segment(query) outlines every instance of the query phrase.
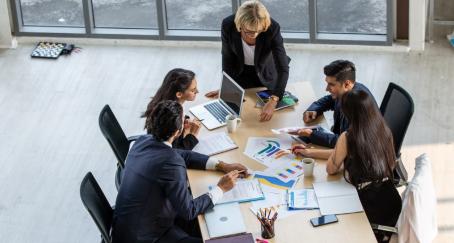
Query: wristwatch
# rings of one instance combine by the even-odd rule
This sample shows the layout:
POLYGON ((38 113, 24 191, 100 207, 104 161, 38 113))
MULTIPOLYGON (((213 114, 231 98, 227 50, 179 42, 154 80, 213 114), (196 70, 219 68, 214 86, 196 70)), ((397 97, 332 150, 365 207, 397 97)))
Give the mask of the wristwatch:
POLYGON ((276 102, 280 101, 279 100, 279 96, 278 98, 276 95, 272 95, 271 94, 270 99, 276 102))

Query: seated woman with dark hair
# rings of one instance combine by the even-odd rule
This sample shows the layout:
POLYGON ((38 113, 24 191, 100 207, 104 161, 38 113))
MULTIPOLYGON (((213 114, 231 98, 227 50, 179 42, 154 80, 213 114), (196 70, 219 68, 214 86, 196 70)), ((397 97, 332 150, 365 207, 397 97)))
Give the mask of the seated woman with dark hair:
MULTIPOLYGON (((369 220, 372 223, 390 226, 395 226, 401 210, 401 199, 393 183, 393 171, 395 167, 396 159, 393 143, 393 136, 384 119, 373 99, 367 92, 360 90, 353 90, 344 94, 341 99, 341 108, 343 113, 349 121, 349 126, 347 130, 340 135, 338 140, 334 149, 324 151, 316 149, 309 152, 319 158, 328 157, 327 165, 326 169, 328 174, 335 174, 343 171, 345 180, 357 188, 360 199, 369 220)), ((306 148, 297 148, 294 153, 307 154, 306 148)))
MULTIPOLYGON (((178 68, 170 70, 165 77, 162 84, 147 106, 147 109, 142 116, 149 119, 151 113, 158 103, 165 100, 169 100, 176 101, 182 105, 186 101, 192 101, 195 99, 198 92, 197 85, 197 81, 195 78, 195 73, 189 70, 178 68)), ((197 145, 198 141, 197 137, 201 124, 198 120, 185 119, 184 129, 182 133, 173 143, 173 147, 182 149, 191 150, 197 145)), ((149 130, 148 121, 146 121, 145 129, 149 130)))

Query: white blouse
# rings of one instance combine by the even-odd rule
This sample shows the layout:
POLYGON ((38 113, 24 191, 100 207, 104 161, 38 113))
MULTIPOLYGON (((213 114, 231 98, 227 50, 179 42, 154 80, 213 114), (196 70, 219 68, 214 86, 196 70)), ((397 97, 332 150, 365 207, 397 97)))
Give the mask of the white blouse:
POLYGON ((249 45, 242 39, 241 38, 242 42, 244 57, 244 63, 245 65, 249 65, 254 66, 254 61, 255 45, 249 45))

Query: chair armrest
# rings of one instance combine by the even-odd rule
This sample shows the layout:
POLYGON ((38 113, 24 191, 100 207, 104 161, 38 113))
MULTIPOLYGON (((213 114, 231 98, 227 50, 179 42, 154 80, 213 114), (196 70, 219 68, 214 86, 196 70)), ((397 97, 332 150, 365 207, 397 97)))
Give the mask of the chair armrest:
POLYGON ((393 233, 397 234, 398 233, 398 229, 395 227, 381 225, 375 224, 371 224, 371 226, 373 230, 377 230, 387 232, 393 233))
POLYGON ((135 141, 136 140, 141 136, 143 135, 134 135, 136 136, 131 136, 127 138, 129 142, 135 141))

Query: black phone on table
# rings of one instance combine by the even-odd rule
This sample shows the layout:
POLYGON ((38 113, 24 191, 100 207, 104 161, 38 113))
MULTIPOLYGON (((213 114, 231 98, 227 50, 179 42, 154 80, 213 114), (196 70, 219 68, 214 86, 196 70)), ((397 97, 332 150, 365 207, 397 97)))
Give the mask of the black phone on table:
POLYGON ((317 227, 319 226, 328 224, 338 222, 336 215, 325 215, 320 217, 314 218, 313 217, 310 221, 313 227, 317 227))

